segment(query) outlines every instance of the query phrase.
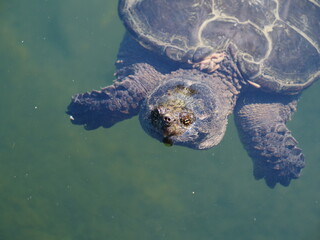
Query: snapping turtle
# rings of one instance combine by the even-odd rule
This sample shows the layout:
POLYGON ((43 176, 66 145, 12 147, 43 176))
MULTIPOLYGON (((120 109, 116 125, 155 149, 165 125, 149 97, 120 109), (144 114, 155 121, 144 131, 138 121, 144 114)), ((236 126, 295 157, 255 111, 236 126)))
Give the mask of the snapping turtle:
POLYGON ((243 143, 254 164, 254 175, 256 179, 264 178, 268 186, 272 188, 278 183, 288 187, 291 180, 299 177, 301 170, 304 166, 304 157, 286 124, 295 110, 300 93, 320 77, 320 4, 318 0, 214 0, 119 0, 119 14, 128 31, 124 37, 118 54, 116 79, 113 84, 100 90, 74 95, 67 111, 70 116, 72 123, 84 125, 87 130, 103 127, 109 128, 115 123, 139 114, 141 124, 145 131, 153 137, 165 143, 185 146, 197 149, 207 149, 219 144, 226 130, 228 116, 234 111, 236 124, 243 143))

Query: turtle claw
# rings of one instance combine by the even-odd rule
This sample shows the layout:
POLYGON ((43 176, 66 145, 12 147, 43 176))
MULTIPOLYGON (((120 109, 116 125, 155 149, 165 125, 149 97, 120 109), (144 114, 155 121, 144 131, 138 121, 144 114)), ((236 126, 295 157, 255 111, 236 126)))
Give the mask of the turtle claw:
POLYGON ((222 62, 225 56, 225 53, 215 53, 205 58, 201 61, 197 63, 193 64, 193 68, 198 68, 201 70, 207 70, 208 73, 211 73, 215 71, 220 67, 219 63, 222 62))

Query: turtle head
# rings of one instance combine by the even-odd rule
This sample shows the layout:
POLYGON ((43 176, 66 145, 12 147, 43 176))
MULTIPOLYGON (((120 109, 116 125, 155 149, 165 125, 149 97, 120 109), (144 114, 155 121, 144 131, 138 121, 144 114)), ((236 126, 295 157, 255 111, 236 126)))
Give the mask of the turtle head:
MULTIPOLYGON (((196 149, 202 149, 209 148, 219 143, 223 135, 219 136, 214 136, 212 127, 217 124, 215 121, 217 112, 215 108, 217 100, 209 87, 195 80, 187 79, 173 78, 165 82, 151 93, 146 99, 140 111, 140 122, 145 131, 150 135, 168 145, 180 145, 190 147, 196 149)), ((224 127, 219 127, 223 129, 224 127)))

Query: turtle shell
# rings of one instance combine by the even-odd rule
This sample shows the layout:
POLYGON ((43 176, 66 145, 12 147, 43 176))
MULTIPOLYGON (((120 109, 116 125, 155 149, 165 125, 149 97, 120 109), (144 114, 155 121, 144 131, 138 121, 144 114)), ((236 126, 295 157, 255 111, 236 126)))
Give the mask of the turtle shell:
POLYGON ((234 54, 234 58, 244 78, 266 91, 279 92, 290 94, 297 93, 320 77, 320 0, 292 0, 288 1, 274 0, 146 0, 119 0, 119 14, 130 33, 145 47, 160 54, 163 54, 176 61, 195 63, 200 61, 209 55, 216 52, 227 52, 231 49, 234 54))

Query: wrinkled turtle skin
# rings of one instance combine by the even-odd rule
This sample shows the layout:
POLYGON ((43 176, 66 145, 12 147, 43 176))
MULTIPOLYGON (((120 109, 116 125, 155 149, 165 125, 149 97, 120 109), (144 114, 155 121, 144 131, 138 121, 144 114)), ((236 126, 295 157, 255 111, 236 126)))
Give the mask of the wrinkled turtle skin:
POLYGON ((75 95, 68 107, 67 113, 74 124, 84 125, 85 129, 90 130, 100 127, 109 128, 118 122, 138 115, 143 129, 151 136, 169 145, 179 145, 197 149, 207 149, 217 145, 223 138, 228 122, 228 116, 233 113, 242 143, 253 161, 253 172, 256 179, 265 179, 267 185, 272 188, 278 183, 288 187, 291 180, 299 177, 304 164, 304 156, 295 139, 285 124, 296 109, 298 99, 302 91, 320 78, 320 3, 316 0, 246 0, 242 1, 234 0, 119 0, 119 15, 127 29, 118 54, 116 79, 113 84, 100 90, 75 95))

